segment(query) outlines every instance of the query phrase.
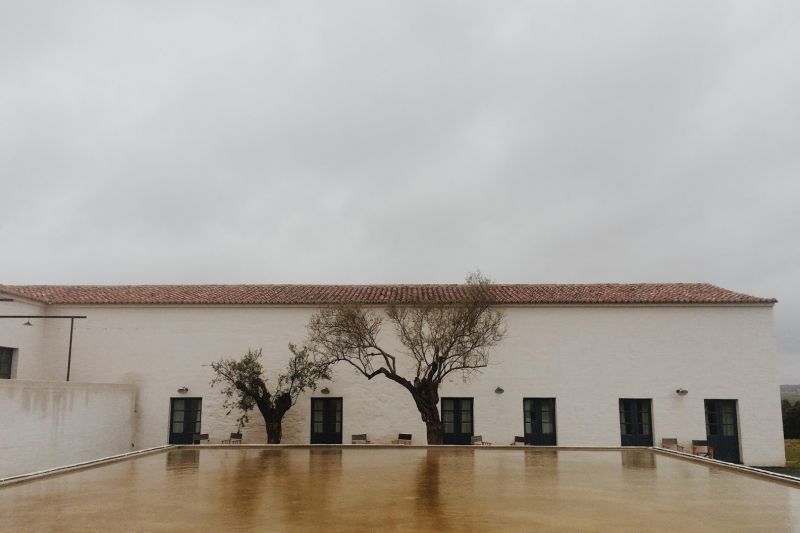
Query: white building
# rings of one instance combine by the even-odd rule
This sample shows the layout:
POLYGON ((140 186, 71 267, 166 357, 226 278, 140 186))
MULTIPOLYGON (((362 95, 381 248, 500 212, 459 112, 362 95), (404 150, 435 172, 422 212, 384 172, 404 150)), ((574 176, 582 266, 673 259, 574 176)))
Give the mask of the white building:
MULTIPOLYGON (((597 447, 658 444, 665 437, 675 437, 688 449, 693 439, 707 439, 715 446, 717 457, 756 466, 785 464, 772 315, 775 300, 744 295, 707 284, 495 285, 492 295, 507 316, 507 336, 493 354, 490 366, 467 381, 455 375, 441 389, 442 405, 454 419, 452 442, 474 433, 495 444, 508 444, 523 434, 529 442, 570 447, 597 447)), ((29 465, 50 466, 44 458, 53 453, 79 460, 102 454, 162 445, 196 432, 210 434, 210 442, 218 442, 236 430, 236 414, 226 415, 219 390, 209 387, 212 360, 240 356, 249 348, 263 348, 265 366, 272 376, 286 365, 289 341, 302 344, 308 319, 320 305, 351 302, 377 306, 419 295, 448 299, 459 291, 455 285, 379 286, 0 286, 0 316, 0 345, 0 376, 12 379, 0 381, 0 448, 6 457, 21 456, 14 471, 29 465)), ((283 443, 349 442, 351 434, 366 433, 372 442, 389 442, 400 433, 412 433, 415 444, 425 442, 425 427, 407 391, 380 376, 369 381, 343 365, 335 371, 334 379, 301 398, 285 419, 283 443), (312 405, 325 419, 323 433, 312 432, 312 405)), ((263 421, 256 410, 244 432, 244 442, 264 442, 263 421)), ((388 323, 385 330, 386 343, 400 351, 388 323)))

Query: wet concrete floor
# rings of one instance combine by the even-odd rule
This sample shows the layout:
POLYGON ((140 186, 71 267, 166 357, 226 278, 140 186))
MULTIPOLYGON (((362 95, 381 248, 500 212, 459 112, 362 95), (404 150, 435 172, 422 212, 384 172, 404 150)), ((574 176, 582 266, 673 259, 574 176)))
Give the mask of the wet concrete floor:
POLYGON ((641 450, 619 451, 579 451, 461 449, 320 449, 177 449, 76 472, 0 488, 0 531, 17 531, 463 531, 788 531, 800 529, 800 490, 790 486, 641 450))

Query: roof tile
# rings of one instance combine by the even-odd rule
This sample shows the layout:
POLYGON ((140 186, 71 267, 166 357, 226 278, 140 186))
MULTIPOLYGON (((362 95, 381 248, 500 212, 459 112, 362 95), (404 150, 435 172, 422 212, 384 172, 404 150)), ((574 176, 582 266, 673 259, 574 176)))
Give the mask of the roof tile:
MULTIPOLYGON (((375 304, 399 303, 417 301, 455 302, 464 296, 464 285, 451 284, 429 285, 410 285, 117 285, 113 286, 61 285, 0 285, 0 293, 21 297, 48 304, 145 305, 161 304, 170 305, 188 304, 257 305, 324 305, 342 303, 375 304)), ((492 301, 497 304, 520 305, 551 304, 775 304, 777 300, 746 295, 704 283, 646 283, 642 284, 496 284, 491 287, 492 301)))

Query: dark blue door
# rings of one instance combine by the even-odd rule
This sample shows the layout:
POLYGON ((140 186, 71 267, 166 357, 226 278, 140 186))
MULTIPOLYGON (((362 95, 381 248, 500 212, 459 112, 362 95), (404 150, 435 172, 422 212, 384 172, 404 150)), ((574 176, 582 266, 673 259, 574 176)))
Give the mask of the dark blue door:
POLYGON ((311 398, 311 444, 342 444, 342 398, 311 398))
POLYGON ((714 459, 735 463, 740 463, 737 411, 736 400, 705 399, 705 407, 707 438, 709 445, 713 447, 713 455, 714 459))
POLYGON ((202 398, 171 398, 170 423, 169 444, 192 444, 194 440, 193 436, 200 433, 201 423, 201 412, 202 398))
POLYGON ((442 398, 441 403, 441 413, 443 428, 443 444, 471 444, 471 438, 473 435, 473 398, 442 398))
POLYGON ((619 406, 621 437, 621 442, 622 446, 653 446, 651 400, 649 399, 619 399, 619 406))
POLYGON ((523 401, 524 413, 524 435, 525 443, 531 445, 548 445, 552 446, 556 445, 556 429, 555 398, 525 398, 523 401))
POLYGON ((13 349, 5 347, 0 347, 0 379, 10 379, 12 375, 13 349))

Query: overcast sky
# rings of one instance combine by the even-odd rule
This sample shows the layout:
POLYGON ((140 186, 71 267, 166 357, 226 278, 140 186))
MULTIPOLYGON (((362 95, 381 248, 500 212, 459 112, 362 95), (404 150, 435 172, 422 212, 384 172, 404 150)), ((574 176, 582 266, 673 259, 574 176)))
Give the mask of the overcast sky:
POLYGON ((711 282, 731 289, 779 299, 776 316, 782 383, 800 380, 800 3, 788 2, 391 2, 293 2, 189 4, 1 1, 0 10, 0 283, 356 283, 457 282, 477 267, 499 282, 711 282))

